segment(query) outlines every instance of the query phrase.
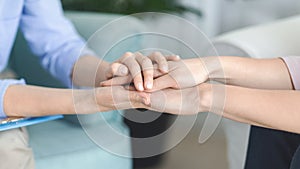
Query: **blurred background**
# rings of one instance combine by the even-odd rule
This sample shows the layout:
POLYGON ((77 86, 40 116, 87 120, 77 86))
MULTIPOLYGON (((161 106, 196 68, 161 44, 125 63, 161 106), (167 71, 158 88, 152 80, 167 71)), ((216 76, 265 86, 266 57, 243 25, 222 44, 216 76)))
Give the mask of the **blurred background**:
POLYGON ((297 0, 152 0, 154 1, 146 0, 112 0, 108 1, 104 0, 62 0, 64 7, 64 9, 69 10, 90 11, 103 12, 125 14, 130 14, 142 12, 163 12, 177 14, 182 16, 189 20, 198 26, 207 34, 211 37, 231 30, 255 24, 258 24, 272 21, 278 19, 298 14, 300 10, 300 2, 297 0))
MULTIPOLYGON (((202 30, 207 37, 213 38, 221 34, 248 26, 266 23, 291 16, 296 15, 300 13, 300 0, 108 0, 62 0, 64 9, 68 10, 123 14, 124 15, 143 12, 161 12, 174 14, 184 18, 192 23, 202 30)), ((225 169, 229 168, 226 156, 227 151, 225 135, 221 124, 213 135, 205 144, 198 144, 198 137, 205 118, 208 114, 204 113, 198 116, 197 122, 189 134, 181 143, 171 150, 164 154, 150 158, 138 159, 134 159, 134 168, 162 169, 181 168, 191 169, 198 168, 216 168, 225 169)), ((170 115, 160 115, 160 117, 154 121, 141 124, 125 119, 126 124, 130 127, 131 135, 135 137, 147 137, 152 136, 164 131, 172 122, 175 117, 170 115)), ((164 18, 137 18, 142 20, 145 25, 156 25, 155 29, 177 32, 178 36, 183 36, 188 37, 193 41, 197 41, 197 39, 185 31, 185 25, 179 25, 173 22, 169 22, 164 18)), ((133 141, 132 146, 133 154, 148 145, 136 145, 133 141)), ((180 53, 180 50, 176 51, 176 46, 174 53, 180 53)), ((132 115, 132 111, 128 111, 127 114, 132 115)), ((165 138, 164 142, 168 142, 168 138, 165 138)), ((190 123, 187 119, 186 123, 190 123)), ((166 45, 162 43, 161 46, 166 45)))

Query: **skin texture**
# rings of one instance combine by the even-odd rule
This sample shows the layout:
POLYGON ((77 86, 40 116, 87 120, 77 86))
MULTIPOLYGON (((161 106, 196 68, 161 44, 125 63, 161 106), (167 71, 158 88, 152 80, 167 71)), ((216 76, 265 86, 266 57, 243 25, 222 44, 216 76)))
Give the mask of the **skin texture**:
MULTIPOLYGON (((170 71, 166 74, 157 74, 155 77, 153 89, 145 91, 151 92, 167 88, 181 89, 195 86, 207 81, 210 80, 237 86, 262 89, 275 89, 292 90, 293 88, 289 74, 285 64, 281 59, 256 59, 237 57, 223 56, 225 57, 209 57, 189 59, 176 62, 168 62, 170 71)), ((118 83, 112 79, 102 83, 109 85, 120 85, 123 83, 118 83)))
POLYGON ((160 68, 168 71, 168 67, 165 66, 169 60, 178 60, 179 58, 174 56, 166 58, 161 53, 154 53, 156 57, 146 57, 139 53, 132 54, 134 53, 126 52, 120 59, 113 63, 109 63, 101 60, 93 56, 84 56, 80 58, 74 66, 74 70, 71 76, 75 86, 82 86, 95 87, 94 89, 84 90, 60 89, 23 85, 12 85, 8 87, 4 97, 4 110, 7 116, 38 116, 58 114, 83 114, 108 111, 118 109, 140 108, 144 107, 143 102, 148 102, 149 97, 146 97, 147 94, 136 91, 131 91, 125 90, 123 86, 103 87, 99 87, 101 82, 115 76, 129 76, 133 77, 135 86, 148 86, 149 82, 149 78, 153 80, 153 63, 157 64, 160 68), (146 80, 140 79, 142 73, 146 80))
POLYGON ((98 112, 103 112, 113 110, 117 108, 120 109, 137 108, 142 107, 142 99, 145 94, 134 91, 130 91, 130 92, 119 86, 102 88, 98 88, 87 90, 80 90, 58 89, 41 87, 25 85, 13 85, 8 88, 6 94, 4 103, 5 105, 5 112, 10 116, 39 116, 55 114, 86 114, 98 112), (8 99, 13 99, 13 102, 8 99))
POLYGON ((289 90, 293 89, 289 73, 284 62, 280 59, 255 59, 236 57, 228 57, 214 57, 198 58, 183 60, 180 62, 169 62, 170 72, 154 80, 154 87, 151 91, 160 90, 166 88, 171 88, 180 89, 198 85, 209 80, 225 83, 231 85, 263 89, 280 89, 289 90))
POLYGON ((189 115, 207 111, 218 114, 222 111, 224 117, 244 123, 298 133, 300 133, 300 125, 299 120, 300 118, 299 107, 300 92, 294 90, 291 78, 288 70, 284 62, 280 58, 272 59, 256 59, 237 57, 223 56, 225 57, 212 57, 192 59, 182 61, 183 65, 173 67, 173 63, 169 62, 170 73, 162 75, 155 79, 153 88, 150 95, 150 102, 146 103, 150 109, 173 114, 189 115), (212 101, 223 96, 213 93, 218 92, 217 88, 223 88, 226 92, 226 97, 222 104, 216 104, 212 101), (213 80, 224 84, 211 84, 207 82, 213 80), (194 78, 185 78, 190 76, 194 78), (198 105, 196 109, 194 105, 198 105))
MULTIPOLYGON (((166 73, 162 72, 158 70, 159 65, 154 65, 154 69, 155 69, 154 73, 153 88, 144 90, 147 92, 154 92, 163 89, 169 88, 178 89, 190 87, 195 86, 204 82, 208 79, 208 73, 199 73, 202 72, 207 72, 201 60, 199 59, 187 59, 189 60, 169 61, 168 64, 169 71, 166 73)), ((127 83, 130 83, 130 78, 124 77, 120 77, 121 81, 115 78, 109 80, 102 83, 103 86, 123 85, 127 83)), ((169 57, 171 56, 167 56, 167 58, 169 57)))
POLYGON ((123 77, 121 76, 130 77, 130 81, 132 78, 135 86, 139 91, 143 91, 145 89, 151 89, 153 85, 153 64, 157 64, 159 68, 159 73, 164 73, 168 72, 168 61, 176 61, 181 59, 177 55, 168 56, 163 56, 160 52, 156 52, 152 53, 149 57, 145 56, 138 52, 135 53, 127 52, 113 63, 109 63, 98 58, 94 56, 87 56, 81 57, 78 61, 74 66, 74 70, 72 75, 72 79, 75 86, 86 86, 99 87, 102 82, 110 79, 113 77, 123 77))

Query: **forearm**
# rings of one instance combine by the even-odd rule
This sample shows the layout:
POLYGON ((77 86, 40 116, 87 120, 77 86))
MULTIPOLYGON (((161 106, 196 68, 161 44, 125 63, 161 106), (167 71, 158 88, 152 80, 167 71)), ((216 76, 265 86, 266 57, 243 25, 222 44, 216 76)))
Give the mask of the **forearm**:
POLYGON ((95 106, 94 99, 93 90, 81 90, 59 89, 32 86, 26 85, 11 85, 7 90, 4 97, 4 111, 7 116, 39 116, 59 114, 67 114, 86 113, 90 113, 97 112, 98 108, 95 106), (78 99, 82 97, 84 99, 78 99))
POLYGON ((225 56, 223 57, 210 57, 215 58, 213 62, 219 62, 219 64, 214 63, 215 66, 210 66, 211 62, 208 58, 203 60, 208 63, 208 67, 210 67, 209 73, 209 77, 213 80, 224 82, 227 84, 246 87, 252 88, 265 89, 283 89, 281 90, 293 89, 293 87, 289 73, 289 72, 283 60, 278 58, 272 59, 254 59, 250 58, 236 57, 225 56))
MULTIPOLYGON (((300 122, 299 124, 300 116, 300 108, 299 104, 300 96, 300 92, 296 91, 278 90, 268 90, 252 89, 233 86, 223 85, 225 86, 220 85, 221 87, 225 87, 226 97, 223 104, 214 104, 212 101, 213 94, 213 90, 217 85, 210 85, 213 87, 207 87, 205 88, 200 85, 201 91, 205 93, 200 104, 200 105, 204 111, 217 110, 223 110, 223 116, 230 119, 245 123, 288 131, 293 132, 300 133, 300 122)), ((212 112, 215 113, 221 113, 219 112, 212 112)))
POLYGON ((78 60, 74 66, 72 76, 72 80, 74 85, 77 86, 91 86, 89 87, 99 86, 99 82, 106 80, 105 74, 105 70, 109 67, 109 63, 98 58, 94 56, 83 56, 78 60))

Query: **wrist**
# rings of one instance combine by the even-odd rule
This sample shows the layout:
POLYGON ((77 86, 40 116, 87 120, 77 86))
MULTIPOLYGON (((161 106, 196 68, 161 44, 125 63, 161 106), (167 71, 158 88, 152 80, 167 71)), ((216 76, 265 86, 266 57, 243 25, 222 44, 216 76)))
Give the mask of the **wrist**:
POLYGON ((199 106, 199 112, 209 112, 212 104, 212 84, 203 83, 198 86, 199 98, 200 96, 199 103, 200 101, 199 106))
POLYGON ((107 80, 106 73, 110 67, 110 63, 109 63, 105 61, 101 60, 99 64, 97 69, 95 82, 95 86, 99 86, 100 83, 107 80))
POLYGON ((204 57, 191 59, 185 60, 185 62, 188 66, 190 70, 193 74, 195 80, 197 84, 200 84, 207 81, 207 80, 211 80, 221 82, 225 82, 225 75, 223 69, 223 59, 220 57, 210 56, 212 57, 204 57))
POLYGON ((72 91, 73 103, 71 106, 71 110, 73 110, 75 114, 89 114, 99 112, 100 108, 97 101, 96 100, 95 95, 97 91, 97 89, 91 89, 87 90, 74 90, 72 91))
POLYGON ((98 112, 104 112, 114 110, 122 110, 132 108, 147 108, 150 101, 150 95, 146 93, 126 90, 124 87, 118 86, 114 86, 112 87, 100 87, 95 89, 95 96, 93 101, 96 106, 97 104, 98 112))
POLYGON ((187 66, 193 77, 195 81, 196 85, 198 85, 206 81, 208 81, 207 80, 209 76, 209 72, 207 71, 205 63, 203 59, 201 58, 193 58, 195 59, 190 59, 184 60, 184 62, 187 66))
POLYGON ((206 71, 205 70, 207 78, 207 79, 220 82, 224 82, 226 78, 225 77, 223 66, 223 59, 224 58, 215 56, 212 56, 208 57, 204 57, 200 58, 203 65, 206 71))
POLYGON ((76 86, 99 86, 99 82, 106 80, 105 72, 109 69, 109 63, 98 58, 94 56, 82 56, 76 63, 73 68, 72 75, 73 84, 76 86))

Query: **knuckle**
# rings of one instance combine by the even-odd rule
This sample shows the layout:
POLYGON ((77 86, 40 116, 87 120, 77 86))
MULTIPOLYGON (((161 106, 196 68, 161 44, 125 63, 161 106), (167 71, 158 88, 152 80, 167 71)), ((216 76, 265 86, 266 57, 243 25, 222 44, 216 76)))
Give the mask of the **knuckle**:
POLYGON ((123 56, 125 57, 132 56, 134 54, 130 52, 125 52, 123 56))
MULTIPOLYGON (((149 70, 150 71, 147 71, 143 72, 144 76, 148 76, 147 77, 150 78, 149 76, 153 76, 153 72, 149 70)), ((153 79, 152 77, 151 80, 153 79)), ((149 80, 149 79, 148 78, 148 80, 149 80)))
POLYGON ((130 52, 125 52, 121 58, 118 60, 121 62, 125 62, 130 58, 132 58, 133 54, 130 52))
POLYGON ((130 67, 130 72, 134 78, 137 74, 141 73, 141 70, 139 65, 133 65, 135 66, 130 67))
POLYGON ((157 56, 161 56, 162 55, 161 52, 157 51, 156 51, 152 53, 152 55, 157 56))
POLYGON ((135 52, 134 54, 138 56, 143 56, 143 54, 139 52, 135 52))
POLYGON ((167 61, 165 57, 163 56, 161 56, 157 58, 158 62, 162 64, 167 64, 167 61))
POLYGON ((147 57, 143 57, 141 61, 141 65, 143 66, 143 69, 149 69, 153 67, 152 65, 152 61, 148 58, 147 57))
POLYGON ((129 67, 136 66, 137 65, 136 60, 132 57, 127 57, 123 59, 122 62, 124 64, 129 67))
POLYGON ((118 64, 114 63, 110 66, 112 67, 110 68, 113 73, 116 73, 118 69, 119 65, 118 67, 118 64))

